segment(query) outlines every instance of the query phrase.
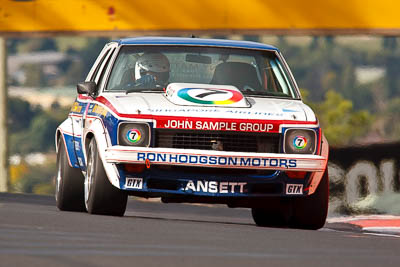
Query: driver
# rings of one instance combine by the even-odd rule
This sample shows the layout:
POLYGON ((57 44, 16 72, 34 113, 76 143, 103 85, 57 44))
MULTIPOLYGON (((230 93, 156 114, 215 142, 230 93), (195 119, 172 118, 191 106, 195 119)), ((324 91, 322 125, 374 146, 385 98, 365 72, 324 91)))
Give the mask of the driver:
POLYGON ((165 87, 169 78, 170 68, 170 64, 168 58, 164 55, 160 53, 145 53, 135 62, 135 80, 136 78, 135 86, 138 87, 154 88, 155 87, 165 87))

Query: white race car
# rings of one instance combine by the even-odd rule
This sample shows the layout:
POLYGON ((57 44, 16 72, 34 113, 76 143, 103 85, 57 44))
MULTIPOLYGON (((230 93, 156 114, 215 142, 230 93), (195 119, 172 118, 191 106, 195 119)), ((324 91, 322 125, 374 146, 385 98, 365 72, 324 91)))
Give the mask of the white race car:
POLYGON ((318 229, 325 224, 328 206, 328 145, 313 111, 302 102, 296 83, 280 51, 276 47, 254 42, 191 38, 151 37, 123 39, 106 44, 90 71, 85 82, 78 84, 78 95, 67 118, 56 130, 58 169, 56 188, 56 199, 59 210, 86 211, 90 213, 123 216, 129 195, 144 197, 161 197, 163 202, 223 203, 231 207, 250 207, 256 225, 318 229))

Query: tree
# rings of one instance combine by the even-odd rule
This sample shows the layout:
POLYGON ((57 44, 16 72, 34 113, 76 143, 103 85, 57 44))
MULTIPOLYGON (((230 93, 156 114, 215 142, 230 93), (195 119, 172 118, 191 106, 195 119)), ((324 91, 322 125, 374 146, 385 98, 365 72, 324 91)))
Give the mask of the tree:
POLYGON ((381 114, 380 114, 384 123, 384 130, 386 134, 387 132, 389 138, 398 139, 400 135, 400 97, 398 97, 390 100, 387 106, 387 109, 381 114))
POLYGON ((23 162, 19 165, 11 167, 14 169, 23 169, 14 175, 16 175, 11 184, 11 188, 12 192, 34 193, 37 194, 54 194, 54 179, 57 172, 57 169, 55 160, 48 160, 42 165, 28 165, 23 162))
POLYGON ((57 127, 66 117, 68 113, 68 108, 56 108, 58 105, 54 105, 53 109, 45 111, 38 107, 34 107, 24 100, 16 98, 9 98, 9 110, 10 144, 10 153, 13 154, 18 153, 45 152, 54 147, 54 134, 57 127))
POLYGON ((369 112, 364 110, 358 111, 354 111, 351 101, 345 99, 337 92, 330 90, 326 93, 324 101, 317 103, 309 103, 307 99, 309 94, 306 90, 302 90, 302 95, 310 107, 312 107, 318 116, 319 121, 326 137, 331 145, 338 146, 350 145, 358 139, 366 134, 372 122, 372 117, 369 112))
POLYGON ((33 118, 37 115, 42 112, 41 108, 37 106, 33 106, 28 102, 16 97, 8 97, 8 120, 9 132, 12 134, 24 130, 28 129, 33 118))

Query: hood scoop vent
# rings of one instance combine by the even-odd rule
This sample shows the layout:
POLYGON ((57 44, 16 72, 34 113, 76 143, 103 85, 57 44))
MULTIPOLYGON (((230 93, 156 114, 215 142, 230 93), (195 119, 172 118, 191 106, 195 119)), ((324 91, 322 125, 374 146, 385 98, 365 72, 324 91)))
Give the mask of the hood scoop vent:
POLYGON ((250 107, 250 106, 243 95, 235 86, 225 85, 213 85, 189 83, 172 83, 168 85, 166 90, 165 97, 171 102, 177 105, 194 106, 206 106, 229 107, 250 107))

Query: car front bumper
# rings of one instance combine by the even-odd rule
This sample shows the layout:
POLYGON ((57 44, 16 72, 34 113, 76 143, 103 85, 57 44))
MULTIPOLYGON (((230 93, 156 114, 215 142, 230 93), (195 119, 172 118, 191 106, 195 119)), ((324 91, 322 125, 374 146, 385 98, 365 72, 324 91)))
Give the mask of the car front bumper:
POLYGON ((292 171, 322 172, 326 169, 327 158, 317 155, 289 154, 265 153, 233 152, 201 150, 194 150, 163 148, 134 147, 122 146, 113 146, 106 149, 105 154, 105 161, 108 163, 122 163, 139 164, 144 163, 148 165, 175 165, 197 167, 230 168, 292 171))
POLYGON ((325 171, 327 159, 321 156, 315 155, 276 154, 268 153, 252 153, 194 150, 114 146, 106 149, 104 158, 107 163, 117 166, 119 177, 119 188, 127 191, 131 194, 152 197, 178 196, 186 198, 197 197, 211 197, 216 200, 222 198, 281 196, 301 196, 308 195, 309 184, 314 174, 325 171), (300 179, 291 178, 287 175, 288 171, 304 172, 304 176, 300 179), (139 172, 125 170, 126 165, 143 166, 139 172))

